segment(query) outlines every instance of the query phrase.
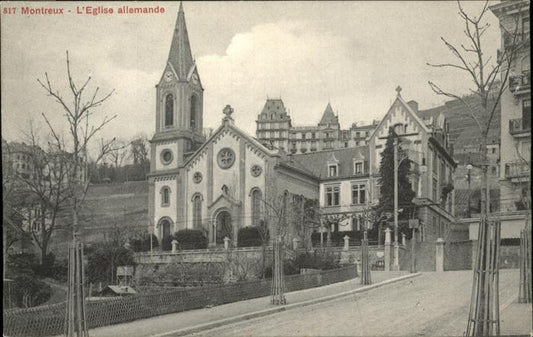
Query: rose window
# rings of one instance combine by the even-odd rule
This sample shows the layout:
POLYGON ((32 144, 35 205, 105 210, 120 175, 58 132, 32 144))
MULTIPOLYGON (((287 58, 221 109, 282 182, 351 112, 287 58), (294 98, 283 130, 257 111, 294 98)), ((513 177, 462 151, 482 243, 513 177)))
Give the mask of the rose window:
POLYGON ((193 181, 196 183, 200 183, 202 180, 202 174, 199 172, 195 172, 193 176, 193 181))
POLYGON ((258 177, 262 172, 262 168, 258 165, 253 165, 251 168, 251 173, 253 177, 258 177))
POLYGON ((217 158, 218 164, 221 168, 226 169, 230 168, 233 164, 235 160, 235 154, 232 149, 228 148, 225 148, 219 151, 217 158))

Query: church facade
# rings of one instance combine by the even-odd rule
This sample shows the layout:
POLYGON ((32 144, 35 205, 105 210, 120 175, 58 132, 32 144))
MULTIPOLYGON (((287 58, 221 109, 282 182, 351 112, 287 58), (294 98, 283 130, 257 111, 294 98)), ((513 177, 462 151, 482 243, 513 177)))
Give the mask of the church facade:
MULTIPOLYGON (((233 109, 229 105, 225 107, 221 125, 206 140, 203 134, 203 91, 198 70, 192 57, 183 9, 180 5, 167 63, 156 89, 156 131, 151 141, 151 171, 149 175, 149 216, 154 233, 160 240, 182 229, 199 229, 205 232, 211 245, 222 243, 226 236, 235 244, 239 228, 258 224, 266 218, 265 209, 281 195, 298 196, 303 200, 315 198, 318 194, 318 179, 308 172, 293 166, 283 152, 268 148, 235 126, 232 116, 233 109)), ((293 233, 289 236, 294 237, 298 233, 293 233)))

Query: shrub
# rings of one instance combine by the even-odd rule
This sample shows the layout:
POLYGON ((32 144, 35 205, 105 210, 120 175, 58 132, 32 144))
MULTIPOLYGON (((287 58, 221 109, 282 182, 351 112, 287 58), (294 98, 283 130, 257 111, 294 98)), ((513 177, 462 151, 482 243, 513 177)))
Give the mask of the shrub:
POLYGON ((88 264, 86 269, 86 273, 88 281, 94 283, 101 282, 111 284, 115 284, 117 280, 116 277, 116 270, 118 266, 134 266, 135 263, 132 251, 121 246, 117 246, 107 243, 105 244, 101 244, 95 247, 94 251, 88 254, 88 264))
POLYGON ((338 266, 335 264, 333 255, 329 254, 322 254, 315 251, 315 253, 305 253, 298 255, 294 261, 294 265, 296 266, 298 270, 303 268, 320 269, 322 270, 333 269, 338 266))
MULTIPOLYGON (((238 247, 255 247, 263 245, 263 239, 261 233, 261 229, 255 226, 248 227, 244 227, 238 230, 238 247)), ((269 240, 268 239, 268 231, 266 236, 265 241, 269 240)))
MULTIPOLYGON (((299 274, 300 272, 299 268, 295 265, 294 261, 290 260, 286 260, 283 264, 284 276, 299 274)), ((264 278, 272 278, 272 266, 270 265, 265 268, 264 274, 264 278)))
POLYGON ((13 278, 20 275, 26 275, 33 276, 35 267, 38 263, 38 262, 34 254, 26 253, 19 254, 9 254, 7 258, 7 266, 6 270, 7 274, 7 277, 13 278))
POLYGON ((59 261, 55 261, 51 269, 49 276, 50 277, 55 280, 62 282, 66 282, 67 281, 68 271, 68 259, 64 259, 59 261))
POLYGON ((12 292, 15 304, 19 307, 30 307, 39 305, 45 302, 50 298, 51 294, 51 287, 45 283, 30 276, 26 275, 22 275, 15 278, 13 283, 12 292))
POLYGON ((36 275, 42 277, 50 277, 53 271, 53 267, 55 262, 55 255, 51 252, 50 251, 43 259, 42 264, 40 264, 36 263, 33 268, 36 275))
POLYGON ((163 237, 163 238, 161 241, 161 249, 164 251, 169 251, 172 249, 172 245, 171 243, 174 239, 174 237, 172 236, 165 236, 167 237, 163 237))
POLYGON ((131 248, 132 248, 134 252, 143 252, 150 251, 150 236, 152 240, 152 248, 155 248, 159 246, 157 238, 154 234, 150 234, 146 233, 145 234, 139 237, 134 238, 130 240, 131 248))
POLYGON ((208 240, 203 231, 194 229, 185 229, 179 231, 175 233, 173 237, 179 242, 179 249, 204 249, 208 247, 208 240))

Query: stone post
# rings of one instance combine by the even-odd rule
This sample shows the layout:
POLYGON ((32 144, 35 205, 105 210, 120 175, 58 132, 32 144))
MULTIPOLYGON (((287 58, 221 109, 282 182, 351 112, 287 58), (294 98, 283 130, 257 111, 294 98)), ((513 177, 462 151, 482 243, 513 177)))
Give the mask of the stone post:
POLYGON ((295 239, 294 237, 292 241, 293 245, 293 250, 294 250, 298 249, 299 243, 297 242, 299 242, 298 238, 295 237, 295 239))
POLYGON ((436 241, 436 256, 435 254, 436 262, 436 271, 439 272, 443 272, 444 270, 444 246, 445 242, 442 238, 438 238, 436 241))
POLYGON ((180 243, 176 240, 172 240, 171 245, 172 243, 172 253, 176 253, 178 249, 178 243, 180 243))
POLYGON ((402 246, 406 246, 406 237, 405 233, 402 233, 402 246))
POLYGON ((343 249, 344 251, 348 251, 349 249, 349 238, 346 234, 343 239, 344 239, 344 245, 343 249))
POLYGON ((390 228, 386 228, 385 233, 385 250, 384 252, 385 258, 384 265, 385 263, 384 270, 386 271, 390 271, 391 248, 391 232, 390 228))
POLYGON ((356 266, 357 274, 360 278, 362 275, 362 263, 361 258, 356 258, 356 266))
POLYGON ((226 235, 226 238, 225 236, 223 240, 224 242, 224 249, 227 250, 229 249, 229 244, 230 240, 226 235))

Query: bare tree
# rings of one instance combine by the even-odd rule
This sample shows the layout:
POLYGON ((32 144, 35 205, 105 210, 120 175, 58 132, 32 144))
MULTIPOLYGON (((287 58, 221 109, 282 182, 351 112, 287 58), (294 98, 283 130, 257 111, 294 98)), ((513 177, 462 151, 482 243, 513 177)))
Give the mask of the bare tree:
MULTIPOLYGON (((35 215, 26 219, 27 227, 22 229, 30 234, 40 250, 40 261, 43 265, 48 252, 48 247, 53 234, 58 230, 58 222, 68 202, 68 194, 66 182, 68 171, 68 163, 71 159, 69 155, 63 152, 57 152, 52 144, 49 144, 47 148, 43 150, 39 145, 39 141, 32 123, 30 123, 30 128, 26 137, 29 142, 28 150, 30 159, 29 163, 32 167, 32 174, 16 174, 16 180, 20 182, 20 186, 26 191, 26 201, 34 201, 30 204, 26 205, 29 210, 36 210, 35 215)), ((68 226, 60 229, 68 229, 68 226)))
MULTIPOLYGON (((66 55, 67 78, 71 96, 68 100, 52 85, 47 72, 44 80, 36 79, 48 95, 62 108, 68 130, 67 136, 63 137, 52 125, 46 114, 42 113, 44 119, 49 128, 52 138, 51 145, 61 157, 66 159, 66 173, 64 181, 66 194, 67 207, 71 214, 72 234, 72 243, 69 249, 69 280, 65 334, 72 337, 75 331, 79 334, 88 335, 85 318, 85 299, 83 257, 83 243, 78 239, 80 219, 79 215, 89 187, 89 180, 86 176, 89 156, 89 146, 94 136, 98 134, 116 115, 112 117, 105 116, 101 121, 94 123, 96 109, 111 97, 114 90, 100 96, 98 87, 85 99, 84 94, 91 80, 90 75, 82 85, 78 86, 72 76, 69 55, 67 50, 66 55)), ((107 142, 102 141, 94 162, 98 163, 112 149, 114 140, 107 142)))
MULTIPOLYGON (((68 50, 66 56, 66 68, 71 99, 64 98, 60 92, 54 88, 46 71, 44 80, 36 79, 48 95, 62 108, 64 117, 69 129, 67 137, 63 137, 52 125, 48 117, 44 112, 42 115, 52 135, 51 145, 55 147, 58 153, 68 154, 68 161, 66 167, 65 185, 67 189, 67 195, 72 218, 73 231, 77 231, 79 227, 79 211, 86 195, 90 180, 84 178, 86 172, 85 167, 89 157, 89 146, 93 138, 102 128, 117 116, 104 116, 101 121, 94 123, 95 115, 94 111, 110 98, 114 91, 101 95, 99 86, 86 99, 84 95, 92 78, 89 76, 82 85, 78 86, 72 75, 68 50)), ((106 142, 102 141, 94 162, 98 162, 113 149, 114 139, 106 142)))
POLYGON ((113 142, 113 146, 108 150, 107 156, 114 166, 116 170, 123 165, 124 160, 128 157, 129 153, 128 148, 131 144, 124 140, 120 139, 114 139, 116 140, 107 142, 113 142))
MULTIPOLYGON (((478 15, 471 15, 464 10, 458 1, 459 14, 465 25, 464 34, 467 42, 458 46, 451 43, 442 36, 441 39, 457 62, 449 63, 427 63, 432 67, 457 70, 463 74, 472 81, 473 88, 469 89, 480 100, 470 103, 459 94, 448 91, 432 81, 428 82, 432 90, 437 94, 456 99, 463 104, 468 115, 475 123, 481 136, 480 149, 485 185, 489 185, 487 172, 488 168, 487 155, 488 134, 502 95, 508 86, 507 81, 511 73, 512 63, 520 49, 525 48, 525 43, 519 37, 517 24, 514 31, 510 36, 514 37, 508 48, 498 53, 498 57, 494 61, 488 54, 482 45, 482 37, 490 26, 484 20, 489 11, 487 0, 478 15), (476 109, 476 106, 481 106, 481 109, 476 109)), ((489 212, 489 186, 486 191, 482 197, 483 201, 482 212, 489 212)))
POLYGON ((458 1, 459 16, 464 23, 464 35, 467 42, 456 46, 441 36, 441 39, 454 58, 454 62, 447 63, 427 64, 433 67, 456 70, 471 80, 473 85, 470 91, 480 99, 476 103, 482 108, 477 110, 458 94, 453 93, 430 81, 428 82, 432 90, 437 94, 456 99, 464 105, 467 114, 475 123, 480 133, 480 141, 481 165, 483 172, 484 190, 482 194, 481 221, 479 228, 479 240, 475 270, 470 313, 467 326, 467 335, 492 335, 494 326, 499 335, 499 308, 491 304, 498 303, 498 269, 499 223, 488 221, 487 216, 490 209, 490 191, 488 175, 489 163, 487 153, 488 135, 497 107, 506 88, 513 62, 521 49, 526 47, 526 43, 518 34, 519 24, 514 24, 514 31, 509 35, 512 39, 498 55, 494 61, 482 45, 482 38, 490 26, 485 20, 489 11, 489 2, 486 1, 478 15, 467 13, 458 1))

